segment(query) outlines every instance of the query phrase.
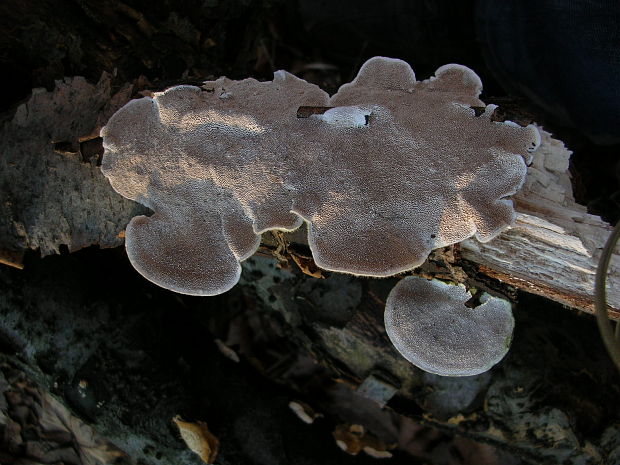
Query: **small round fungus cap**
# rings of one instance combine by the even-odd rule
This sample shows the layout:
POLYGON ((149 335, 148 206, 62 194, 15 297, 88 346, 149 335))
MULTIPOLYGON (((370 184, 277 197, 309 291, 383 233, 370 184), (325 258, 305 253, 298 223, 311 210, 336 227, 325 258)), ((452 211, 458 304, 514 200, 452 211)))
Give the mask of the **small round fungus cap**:
POLYGON ((485 372, 501 360, 508 351, 514 327, 511 305, 508 301, 485 294, 480 297, 481 305, 471 309, 464 304, 472 297, 463 285, 454 285, 435 280, 430 281, 420 277, 407 277, 399 282, 390 293, 387 300, 385 314, 385 324, 388 336, 395 347, 408 361, 425 371, 443 376, 471 376, 485 372))

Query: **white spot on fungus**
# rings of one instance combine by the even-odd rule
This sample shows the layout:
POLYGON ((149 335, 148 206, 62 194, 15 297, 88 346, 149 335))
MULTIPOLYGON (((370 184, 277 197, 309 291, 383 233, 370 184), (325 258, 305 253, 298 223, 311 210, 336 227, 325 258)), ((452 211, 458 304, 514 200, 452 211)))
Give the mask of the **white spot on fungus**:
POLYGON ((465 304, 472 296, 462 285, 452 285, 436 280, 431 281, 417 277, 407 277, 399 282, 390 293, 386 303, 385 324, 388 335, 396 349, 410 362, 425 371, 444 376, 467 376, 476 375, 488 370, 502 359, 508 350, 514 327, 511 305, 508 301, 485 294, 480 297, 481 305, 469 309, 465 304))
POLYGON ((480 107, 481 82, 474 72, 458 64, 439 67, 434 78, 419 83, 408 64, 400 60, 377 57, 366 62, 353 82, 343 85, 331 99, 324 91, 283 71, 275 72, 273 82, 220 79, 204 84, 213 92, 203 92, 197 87, 181 86, 129 103, 113 116, 102 131, 105 152, 101 168, 115 189, 126 197, 140 202, 157 212, 151 217, 135 217, 126 229, 126 245, 130 260, 145 277, 168 289, 187 294, 214 295, 229 289, 238 281, 241 261, 249 257, 259 245, 259 234, 270 229, 293 230, 308 221, 308 241, 317 265, 328 270, 370 276, 387 276, 419 266, 433 249, 458 242, 475 234, 481 240, 490 240, 513 221, 514 213, 509 196, 521 187, 526 173, 525 159, 539 139, 538 131, 490 121, 490 111, 477 118, 470 106, 480 107), (310 118, 296 118, 300 106, 327 106, 335 108, 310 118))
POLYGON ((319 114, 311 115, 311 118, 315 118, 329 124, 343 128, 359 128, 365 126, 371 113, 370 110, 354 106, 345 106, 328 109, 324 114, 319 114))

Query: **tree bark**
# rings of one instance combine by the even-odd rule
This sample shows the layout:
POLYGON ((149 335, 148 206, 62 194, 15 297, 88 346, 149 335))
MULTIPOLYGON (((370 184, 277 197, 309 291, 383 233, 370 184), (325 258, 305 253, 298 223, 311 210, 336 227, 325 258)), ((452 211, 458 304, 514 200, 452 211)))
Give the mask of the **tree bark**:
MULTIPOLYGON (((95 87, 78 78, 58 82, 54 92, 38 92, 17 109, 16 116, 2 127, 3 153, 1 159, 0 181, 4 187, 0 225, 0 254, 3 262, 20 266, 20 257, 27 249, 40 249, 42 255, 59 252, 61 246, 67 246, 70 251, 97 244, 104 247, 121 245, 125 225, 133 216, 147 212, 144 207, 121 197, 112 190, 96 165, 103 150, 97 138, 99 130, 111 114, 130 99, 134 86, 128 84, 112 96, 109 76, 104 75, 95 87)), ((517 219, 515 225, 493 240, 484 244, 474 239, 464 240, 444 262, 453 278, 471 285, 485 285, 498 292, 510 295, 510 289, 487 278, 493 278, 515 288, 537 294, 571 307, 592 312, 594 275, 602 247, 611 231, 610 226, 574 201, 568 170, 570 153, 561 142, 542 129, 543 140, 528 171, 526 185, 514 197, 517 219)), ((608 298, 610 317, 620 318, 620 264, 617 252, 613 257, 608 278, 608 298)), ((286 251, 289 245, 305 245, 305 237, 299 232, 281 236, 281 250, 286 251)), ((269 232, 264 239, 265 245, 275 245, 269 232)))
MULTIPOLYGON (((202 299, 172 294, 143 279, 129 264, 123 249, 123 231, 130 218, 150 211, 114 193, 98 168, 103 149, 98 131, 116 109, 151 87, 143 73, 172 85, 224 74, 233 77, 270 76, 275 61, 305 70, 299 59, 336 36, 313 37, 304 52, 296 49, 303 33, 283 41, 275 16, 284 3, 236 1, 206 2, 200 8, 180 2, 172 11, 114 0, 77 2, 6 2, 0 6, 0 41, 7 51, 0 60, 7 69, 5 98, 11 105, 39 85, 27 102, 0 114, 0 262, 13 266, 0 266, 0 461, 20 465, 63 461, 72 465, 117 461, 122 464, 203 463, 181 438, 178 420, 206 429, 219 441, 219 465, 349 464, 377 463, 368 453, 394 455, 383 463, 433 463, 438 456, 458 464, 480 464, 482 456, 497 464, 620 464, 620 379, 603 348, 592 316, 573 309, 592 311, 593 272, 611 227, 573 200, 568 149, 546 132, 521 192, 514 196, 517 219, 512 227, 486 245, 472 239, 432 253, 424 265, 410 273, 462 282, 515 301, 516 331, 508 357, 487 373, 474 377, 446 378, 424 373, 407 362, 393 348, 382 325, 385 298, 399 278, 377 280, 330 273, 316 267, 307 246, 304 227, 292 234, 265 233, 259 253, 244 263, 241 283, 225 295, 202 299), (278 43, 285 59, 272 60, 278 43), (80 77, 52 80, 83 73, 93 84, 80 77)), ((438 57, 457 56, 489 77, 487 90, 496 86, 483 62, 467 20, 472 5, 443 2, 422 9, 423 2, 411 2, 410 17, 425 18, 418 29, 406 26, 417 73, 429 75, 438 57), (445 28, 442 34, 429 34, 435 24, 445 28)), ((377 31, 358 17, 355 36, 344 26, 337 31, 347 56, 366 54, 366 35, 377 31)), ((609 275, 610 316, 620 318, 619 266, 616 254, 609 275)), ((342 59, 341 69, 324 79, 332 89, 354 64, 342 59)), ((376 24, 390 28, 393 5, 376 24)), ((515 107, 505 117, 518 121, 522 108, 515 107)), ((315 68, 305 75, 322 76, 315 68)))

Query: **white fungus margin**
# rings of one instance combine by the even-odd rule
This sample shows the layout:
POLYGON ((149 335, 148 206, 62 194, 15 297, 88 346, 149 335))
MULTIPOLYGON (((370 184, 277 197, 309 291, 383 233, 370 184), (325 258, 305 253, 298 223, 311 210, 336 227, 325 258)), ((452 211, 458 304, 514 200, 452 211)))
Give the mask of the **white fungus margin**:
POLYGON ((480 297, 480 305, 470 308, 464 304, 473 296, 461 285, 448 284, 438 280, 430 280, 412 276, 403 279, 393 288, 388 297, 384 316, 386 331, 395 348, 410 362, 425 371, 444 376, 467 376, 476 375, 487 371, 504 357, 509 348, 514 327, 511 303, 505 300, 485 294, 480 297))
POLYGON ((477 116, 472 106, 480 107, 481 81, 473 71, 461 65, 444 65, 427 81, 417 81, 411 67, 403 60, 375 57, 366 62, 353 82, 343 85, 331 99, 323 90, 284 71, 275 72, 273 82, 221 78, 198 87, 180 86, 129 103, 114 115, 102 131, 104 150, 102 170, 117 192, 156 211, 152 217, 135 217, 126 229, 126 246, 131 262, 140 273, 160 286, 185 294, 213 295, 225 292, 238 282, 241 262, 257 250, 261 233, 270 230, 293 230, 308 222, 308 242, 317 265, 328 270, 367 276, 388 276, 415 268, 425 261, 430 251, 474 236, 487 242, 513 222, 514 212, 510 198, 524 183, 528 156, 540 139, 536 129, 491 121, 491 110, 477 116), (299 106, 334 107, 319 117, 297 118, 299 106))

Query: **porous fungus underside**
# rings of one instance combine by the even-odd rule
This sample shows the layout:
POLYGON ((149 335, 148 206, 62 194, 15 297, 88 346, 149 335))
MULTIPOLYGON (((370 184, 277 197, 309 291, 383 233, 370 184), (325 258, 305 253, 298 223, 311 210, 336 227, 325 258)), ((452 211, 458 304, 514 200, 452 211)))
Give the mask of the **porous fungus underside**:
POLYGON ((465 376, 476 375, 486 371, 501 360, 508 351, 514 327, 511 305, 508 301, 485 294, 480 298, 481 305, 470 309, 465 304, 472 296, 463 285, 452 285, 436 280, 431 281, 413 276, 401 280, 389 294, 384 315, 387 334, 395 347, 408 361, 426 371, 444 376, 465 376))
POLYGON ((431 79, 417 83, 410 65, 400 60, 377 57, 366 62, 353 82, 343 85, 331 99, 321 88, 279 70, 270 83, 249 79, 234 81, 222 77, 201 87, 178 86, 149 98, 134 100, 117 112, 102 131, 105 150, 102 169, 117 192, 154 210, 152 217, 136 216, 126 229, 126 246, 131 262, 146 278, 166 288, 186 294, 215 295, 230 289, 239 280, 240 262, 252 255, 259 245, 261 232, 272 230, 294 230, 307 221, 309 245, 318 266, 328 270, 371 276, 388 276, 419 266, 433 249, 458 242, 473 235, 486 242, 512 222, 514 213, 509 196, 520 188, 526 175, 525 157, 538 145, 539 136, 535 128, 491 122, 492 105, 478 118, 471 106, 484 106, 478 98, 482 85, 474 71, 459 65, 443 65, 431 79), (336 108, 309 118, 296 118, 299 106, 328 106, 336 108))

